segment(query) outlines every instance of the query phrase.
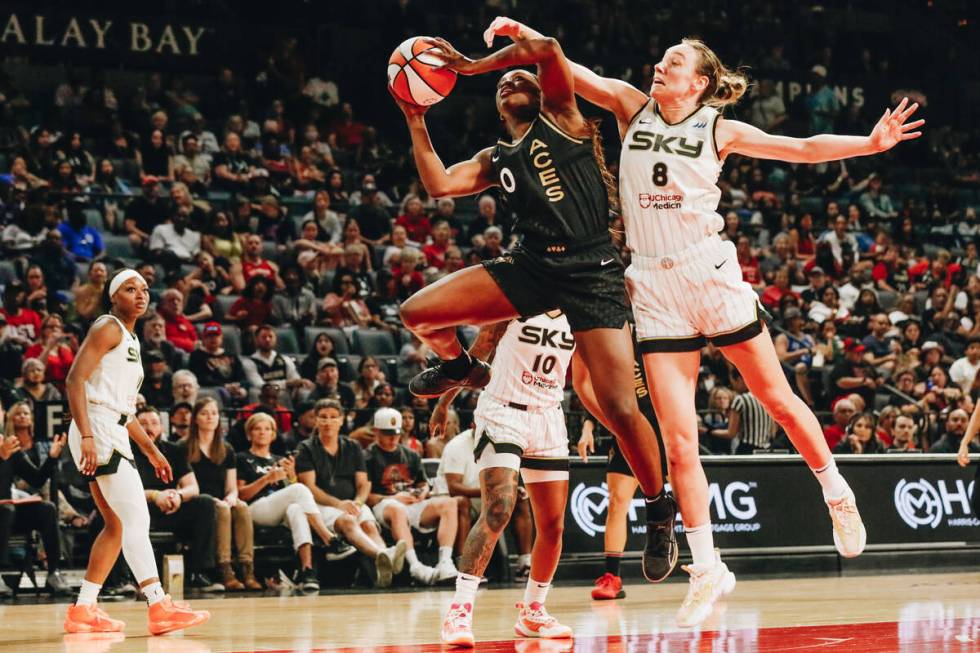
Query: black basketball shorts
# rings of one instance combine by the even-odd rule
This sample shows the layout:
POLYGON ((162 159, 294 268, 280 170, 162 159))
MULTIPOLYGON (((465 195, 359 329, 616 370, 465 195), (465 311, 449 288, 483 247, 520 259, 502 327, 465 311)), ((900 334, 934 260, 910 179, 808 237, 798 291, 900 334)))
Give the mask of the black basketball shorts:
POLYGON ((599 243, 578 249, 569 246, 562 251, 546 251, 532 250, 520 245, 508 254, 482 263, 521 316, 530 317, 558 309, 564 312, 574 333, 597 328, 622 328, 629 317, 624 278, 624 267, 617 250, 607 238, 599 243))

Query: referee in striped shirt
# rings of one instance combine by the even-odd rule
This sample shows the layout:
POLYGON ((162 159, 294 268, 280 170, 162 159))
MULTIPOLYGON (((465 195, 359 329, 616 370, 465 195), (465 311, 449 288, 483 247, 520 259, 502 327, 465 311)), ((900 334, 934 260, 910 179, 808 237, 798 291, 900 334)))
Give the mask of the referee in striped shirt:
POLYGON ((733 388, 737 394, 731 405, 729 416, 729 433, 731 438, 736 439, 738 442, 734 454, 751 454, 758 450, 768 450, 776 430, 776 423, 765 410, 759 400, 749 392, 744 380, 734 368, 731 372, 731 380, 733 388))

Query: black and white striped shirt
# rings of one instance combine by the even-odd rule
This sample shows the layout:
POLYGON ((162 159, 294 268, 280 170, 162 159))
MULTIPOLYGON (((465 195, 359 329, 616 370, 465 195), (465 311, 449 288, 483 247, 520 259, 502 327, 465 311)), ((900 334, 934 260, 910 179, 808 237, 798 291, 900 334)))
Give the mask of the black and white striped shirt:
POLYGON ((751 446, 757 449, 768 449, 776 427, 775 422, 765 410, 759 400, 750 393, 746 392, 735 397, 731 406, 731 410, 739 415, 739 430, 737 436, 742 444, 751 446))

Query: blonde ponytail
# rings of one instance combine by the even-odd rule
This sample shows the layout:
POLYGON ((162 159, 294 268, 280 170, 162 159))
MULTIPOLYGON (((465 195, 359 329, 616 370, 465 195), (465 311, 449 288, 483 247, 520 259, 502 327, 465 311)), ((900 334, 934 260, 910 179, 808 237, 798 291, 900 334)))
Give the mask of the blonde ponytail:
POLYGON ((696 67, 698 74, 706 76, 710 80, 701 97, 703 104, 719 109, 738 102, 748 89, 749 83, 747 75, 740 70, 732 70, 723 65, 715 53, 701 39, 685 38, 681 42, 696 50, 699 56, 699 61, 696 67))

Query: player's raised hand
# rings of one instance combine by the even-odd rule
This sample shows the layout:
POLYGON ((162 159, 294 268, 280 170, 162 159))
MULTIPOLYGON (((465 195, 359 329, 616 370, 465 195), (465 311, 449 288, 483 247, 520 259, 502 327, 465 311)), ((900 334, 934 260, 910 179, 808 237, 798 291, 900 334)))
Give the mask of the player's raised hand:
POLYGON ((440 66, 435 69, 447 69, 452 70, 460 74, 468 75, 473 73, 473 69, 472 64, 475 62, 462 54, 457 50, 446 40, 440 37, 429 37, 424 40, 435 46, 433 53, 445 62, 440 66))
POLYGON ((913 131, 925 124, 925 120, 921 119, 909 123, 907 121, 918 108, 918 103, 909 104, 908 97, 905 97, 894 110, 886 109, 870 134, 871 142, 876 151, 882 152, 890 149, 902 141, 915 139, 922 135, 922 131, 913 131))
POLYGON ((493 41, 496 36, 502 36, 510 38, 515 41, 520 40, 521 33, 524 28, 523 24, 510 18, 502 16, 497 16, 483 34, 484 40, 488 48, 492 47, 493 41))

